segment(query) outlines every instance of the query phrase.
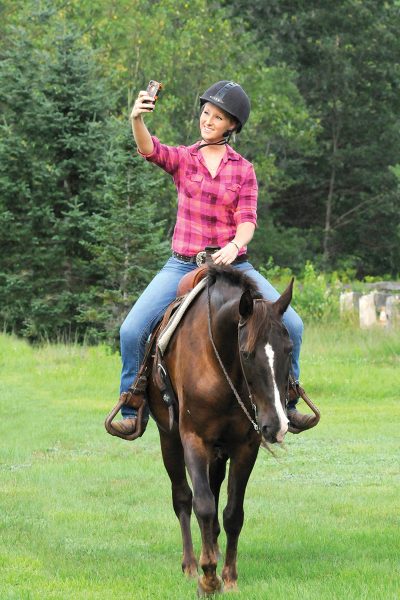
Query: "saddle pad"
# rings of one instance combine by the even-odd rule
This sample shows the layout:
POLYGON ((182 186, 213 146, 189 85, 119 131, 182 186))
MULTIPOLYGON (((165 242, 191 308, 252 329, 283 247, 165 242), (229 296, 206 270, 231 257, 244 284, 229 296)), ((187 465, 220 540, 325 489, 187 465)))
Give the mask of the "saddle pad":
POLYGON ((190 305, 197 296, 207 285, 207 278, 204 278, 188 293, 179 307, 158 339, 157 346, 163 356, 171 339, 182 318, 190 305))

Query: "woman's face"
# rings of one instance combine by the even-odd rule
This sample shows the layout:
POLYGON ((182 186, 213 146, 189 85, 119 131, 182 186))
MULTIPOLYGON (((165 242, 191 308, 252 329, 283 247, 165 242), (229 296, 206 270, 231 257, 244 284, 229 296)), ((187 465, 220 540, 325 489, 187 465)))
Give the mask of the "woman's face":
POLYGON ((203 110, 200 116, 200 131, 202 139, 206 142, 210 143, 219 141, 223 139, 223 134, 229 130, 234 129, 235 123, 233 119, 224 111, 211 103, 207 102, 204 106, 203 110))

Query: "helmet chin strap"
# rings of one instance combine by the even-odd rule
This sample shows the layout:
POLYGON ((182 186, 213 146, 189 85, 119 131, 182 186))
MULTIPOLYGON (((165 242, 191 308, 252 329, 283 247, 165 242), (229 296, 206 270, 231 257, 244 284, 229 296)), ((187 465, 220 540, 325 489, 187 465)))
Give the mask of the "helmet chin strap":
POLYGON ((223 134, 225 138, 217 142, 213 142, 207 143, 205 142, 198 147, 197 150, 199 150, 207 146, 215 145, 219 145, 220 146, 228 144, 232 135, 234 131, 235 130, 229 130, 223 134))

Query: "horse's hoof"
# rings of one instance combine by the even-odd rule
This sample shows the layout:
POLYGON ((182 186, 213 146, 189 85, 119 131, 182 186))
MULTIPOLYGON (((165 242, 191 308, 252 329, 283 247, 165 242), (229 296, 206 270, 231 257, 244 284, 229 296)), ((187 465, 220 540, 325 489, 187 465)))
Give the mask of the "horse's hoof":
POLYGON ((237 592, 239 591, 238 586, 236 581, 224 581, 224 592, 237 592))
POLYGON ((187 578, 193 578, 198 577, 197 563, 193 563, 186 566, 182 566, 182 570, 184 574, 187 578))
POLYGON ((199 577, 198 581, 197 596, 200 597, 211 597, 216 594, 223 593, 224 589, 223 583, 221 578, 217 574, 211 579, 206 580, 205 575, 199 577))

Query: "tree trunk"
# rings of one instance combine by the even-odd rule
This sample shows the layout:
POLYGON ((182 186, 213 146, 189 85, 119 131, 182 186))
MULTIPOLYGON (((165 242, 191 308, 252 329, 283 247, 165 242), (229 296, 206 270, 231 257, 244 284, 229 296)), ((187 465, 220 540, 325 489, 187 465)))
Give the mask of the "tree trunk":
POLYGON ((325 267, 328 266, 330 259, 330 242, 332 230, 332 216, 333 202, 336 180, 336 157, 338 146, 338 142, 339 128, 336 122, 336 115, 334 115, 332 129, 332 146, 331 169, 325 215, 325 223, 323 239, 323 263, 325 267))

